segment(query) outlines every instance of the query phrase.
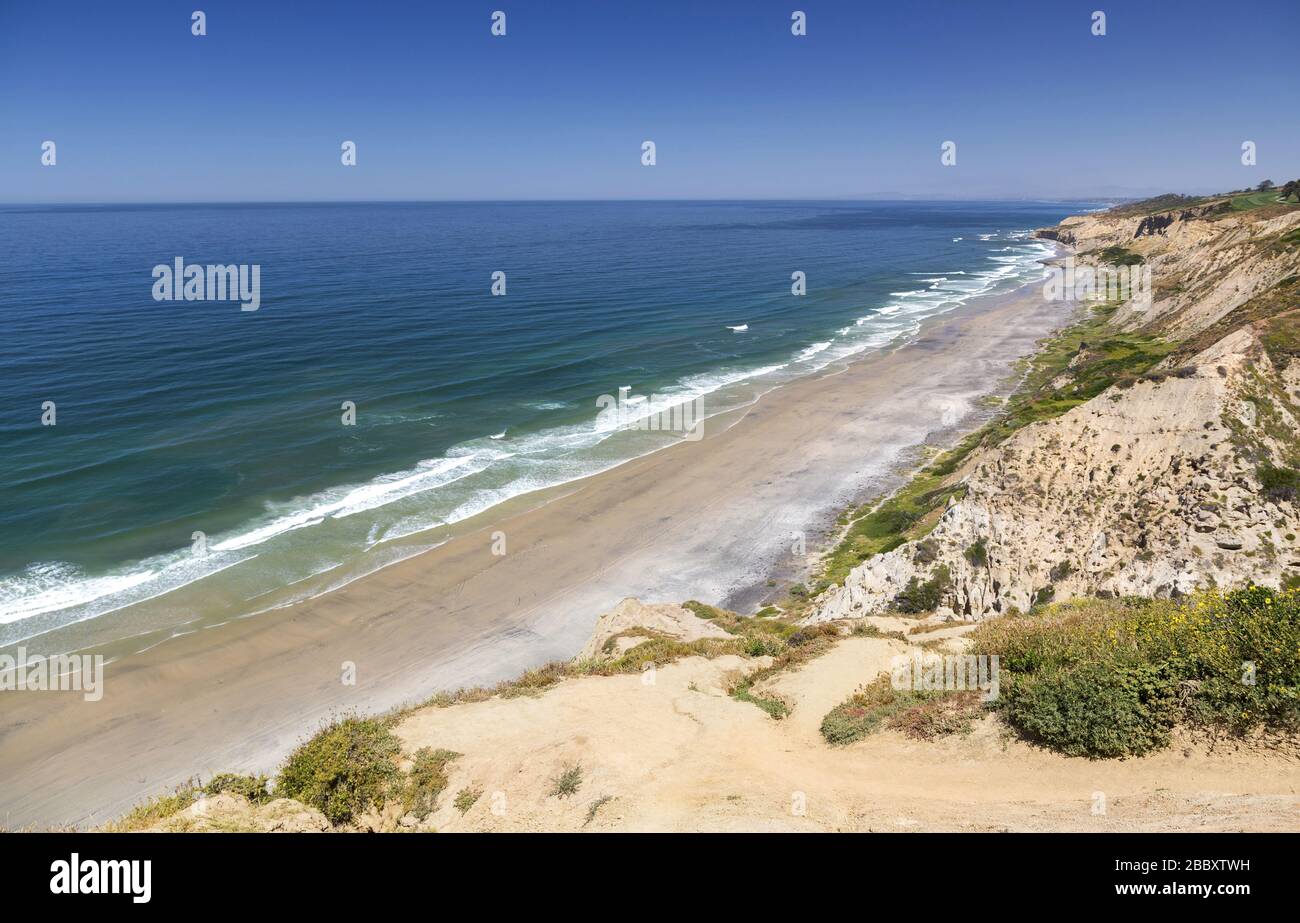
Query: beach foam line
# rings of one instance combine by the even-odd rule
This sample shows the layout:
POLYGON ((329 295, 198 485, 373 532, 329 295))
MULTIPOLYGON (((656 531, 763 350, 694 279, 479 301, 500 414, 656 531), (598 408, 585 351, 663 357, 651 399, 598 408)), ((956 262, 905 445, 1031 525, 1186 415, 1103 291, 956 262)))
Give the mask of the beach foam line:
POLYGON ((798 362, 805 361, 826 350, 832 345, 832 341, 825 341, 812 344, 796 355, 793 361, 798 362))
MULTIPOLYGON (((145 560, 137 569, 101 576, 76 576, 55 587, 46 588, 38 584, 17 584, 0 590, 0 625, 17 623, 57 612, 73 612, 97 601, 111 599, 111 603, 99 611, 78 613, 75 617, 52 627, 60 627, 111 613, 126 607, 157 598, 180 587, 189 585, 256 558, 256 554, 224 562, 198 571, 199 563, 212 560, 196 557, 186 549, 145 560), (136 589, 143 590, 138 594, 131 594, 136 589), (156 582, 161 586, 149 588, 156 582)), ((57 562, 31 566, 35 568, 57 567, 81 575, 80 569, 73 565, 57 562)), ((15 643, 33 635, 26 635, 3 643, 15 643)), ((36 634, 50 629, 42 627, 36 634)))
POLYGON ((261 544, 286 532, 319 524, 325 517, 342 518, 372 509, 467 476, 470 472, 458 470, 482 460, 477 454, 455 458, 447 458, 420 464, 414 471, 385 475, 367 484, 350 489, 340 499, 314 503, 308 507, 280 517, 265 525, 212 545, 211 550, 217 552, 233 551, 261 544))
POLYGON ((125 592, 156 577, 156 571, 148 570, 132 573, 92 577, 80 575, 79 569, 62 562, 45 562, 28 569, 28 577, 22 583, 10 577, 0 582, 0 624, 7 624, 31 617, 76 606, 111 594, 125 592), (47 576, 63 570, 65 575, 56 582, 47 582, 47 576))

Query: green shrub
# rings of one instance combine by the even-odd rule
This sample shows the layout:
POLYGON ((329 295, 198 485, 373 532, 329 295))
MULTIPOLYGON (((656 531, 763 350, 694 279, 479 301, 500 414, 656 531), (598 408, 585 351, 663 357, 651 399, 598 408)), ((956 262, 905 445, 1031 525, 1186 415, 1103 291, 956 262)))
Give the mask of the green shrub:
POLYGON ((1104 249, 1099 253, 1099 258, 1102 262, 1113 265, 1124 266, 1140 265, 1146 261, 1142 256, 1119 246, 1112 246, 1104 249))
POLYGON ((424 747, 415 752, 412 766, 404 783, 402 802, 407 811, 423 817, 435 810, 437 797, 448 785, 446 765, 461 755, 449 750, 424 747))
POLYGON ((1182 602, 1135 599, 1078 601, 1051 606, 1031 615, 990 620, 971 634, 975 652, 999 656, 1001 694, 998 705, 1004 718, 1024 734, 1069 754, 1111 756, 1142 753, 1163 745, 1174 722, 1243 734, 1258 729, 1290 735, 1300 728, 1300 590, 1277 591, 1255 587, 1223 594, 1212 591, 1182 602))
POLYGON ((752 636, 742 641, 741 646, 745 655, 750 657, 775 656, 780 653, 783 647, 781 640, 777 638, 758 636, 752 636))
POLYGON ((1055 596, 1055 590, 1054 586, 1049 584, 1036 590, 1033 595, 1030 602, 1031 608, 1045 605, 1051 602, 1055 596))
POLYGON ((973 721, 984 713, 984 704, 980 693, 966 690, 936 693, 890 716, 888 725, 915 739, 928 740, 947 735, 968 733, 971 729, 973 721))
POLYGON ((1114 665, 1084 664, 1074 668, 1046 674, 1027 674, 1002 685, 1003 710, 1008 722, 1029 737, 1068 755, 1103 757, 1138 755, 1166 746, 1173 719, 1173 685, 1165 671, 1153 666, 1118 667, 1114 665))
POLYGON ((256 804, 261 804, 270 801, 272 797, 268 790, 268 778, 264 776, 252 776, 229 773, 222 773, 213 777, 203 789, 205 794, 212 795, 227 793, 239 795, 256 804))
POLYGON ((828 712, 821 723, 820 732, 827 742, 834 745, 848 744, 861 739, 879 728, 890 715, 920 701, 916 693, 894 691, 887 676, 868 686, 828 712))
POLYGON ((730 695, 738 701, 742 701, 754 705, 762 710, 775 720, 780 720, 788 716, 790 712, 789 706, 780 698, 773 696, 757 696, 752 693, 752 682, 744 681, 730 691, 730 695))
POLYGON ((1257 468, 1257 476, 1260 482, 1263 495, 1267 498, 1276 502, 1284 501, 1289 502, 1294 501, 1300 488, 1300 472, 1290 468, 1275 466, 1265 462, 1257 468))
POLYGON ((574 764, 567 764, 562 770, 552 781, 552 790, 549 795, 562 799, 571 796, 579 790, 583 777, 583 771, 580 765, 574 764))
POLYGON ((587 814, 583 826, 589 825, 595 818, 600 809, 606 804, 613 800, 613 797, 609 795, 604 795, 594 801, 589 805, 587 814))
POLYGON ((1072 564, 1069 560, 1062 560, 1053 566, 1049 572, 1049 578, 1054 583, 1062 581, 1066 579, 1074 572, 1074 568, 1072 564))
POLYGON ((461 814, 465 814, 469 811, 482 795, 482 790, 467 787, 458 792, 454 800, 454 805, 461 814))
POLYGON ((926 582, 920 582, 915 576, 911 578, 906 586, 894 599, 893 606, 899 613, 916 614, 933 611, 939 604, 950 585, 950 572, 946 565, 939 565, 926 582))
POLYGON ((699 602, 695 600, 689 600, 681 604, 681 605, 701 619, 712 620, 720 617, 724 618, 733 614, 725 610, 699 602))
POLYGON ((964 557, 973 567, 980 568, 986 567, 988 563, 988 556, 987 547, 985 539, 981 537, 969 546, 964 553, 964 557))
POLYGON ((384 721, 349 717, 330 725, 292 752, 279 773, 276 789, 278 795, 295 799, 318 809, 333 823, 342 823, 393 795, 400 775, 396 761, 400 752, 399 742, 384 721))
POLYGON ((821 735, 829 744, 842 745, 854 742, 885 726, 897 728, 913 738, 924 739, 969 730, 972 719, 982 712, 982 705, 978 694, 972 692, 918 691, 894 689, 890 676, 883 676, 827 713, 820 726, 821 735))
POLYGON ((1169 644, 1169 656, 1185 676, 1199 682, 1190 709, 1192 719, 1228 727, 1240 734, 1261 726, 1288 732, 1300 731, 1300 592, 1254 587, 1225 595, 1207 595, 1184 610, 1177 639, 1169 644))

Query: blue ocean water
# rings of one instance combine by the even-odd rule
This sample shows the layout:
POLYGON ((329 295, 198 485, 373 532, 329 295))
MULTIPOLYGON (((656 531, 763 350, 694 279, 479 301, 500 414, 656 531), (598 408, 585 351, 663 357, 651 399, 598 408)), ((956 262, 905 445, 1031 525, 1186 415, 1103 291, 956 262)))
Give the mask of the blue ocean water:
POLYGON ((0 207, 0 465, 0 645, 88 619, 121 619, 123 632, 142 629, 122 614, 147 602, 155 617, 185 622, 202 579, 204 602, 234 616, 316 593, 354 577, 361 554, 381 563, 435 542, 437 530, 520 494, 591 474, 675 441, 673 435, 629 430, 599 408, 602 395, 657 395, 674 402, 697 398, 707 414, 725 411, 776 385, 908 335, 926 317, 1039 277, 1050 248, 1029 233, 1078 210, 1078 203, 611 202, 607 203, 458 203, 0 207), (252 312, 231 301, 156 301, 152 269, 179 257, 187 263, 260 265, 261 306, 252 312), (807 295, 790 293, 794 271, 806 273, 807 295), (492 274, 505 272, 506 295, 491 294, 492 274), (54 402, 55 426, 41 425, 45 402, 54 402), (355 425, 342 425, 345 401, 356 406, 355 425))

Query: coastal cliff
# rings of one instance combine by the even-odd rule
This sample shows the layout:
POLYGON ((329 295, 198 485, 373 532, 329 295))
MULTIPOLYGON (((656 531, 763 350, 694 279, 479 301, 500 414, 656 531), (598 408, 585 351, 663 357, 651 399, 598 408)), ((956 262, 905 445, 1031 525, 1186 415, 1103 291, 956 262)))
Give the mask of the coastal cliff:
POLYGON ((1293 362, 1300 289, 1300 207, 1279 202, 1238 210, 1228 198, 1147 215, 1140 205, 1068 219, 1038 236, 1073 243, 1075 267, 1149 270, 1150 295, 1084 302, 1079 323, 1045 346, 1005 414, 965 444, 929 492, 944 499, 943 509, 902 531, 894 548, 868 556, 816 600, 806 622, 831 621, 921 604, 958 618, 975 619, 1075 596, 1179 597, 1200 589, 1256 584, 1277 587, 1300 570, 1300 518, 1294 504, 1300 455, 1300 366, 1293 362))

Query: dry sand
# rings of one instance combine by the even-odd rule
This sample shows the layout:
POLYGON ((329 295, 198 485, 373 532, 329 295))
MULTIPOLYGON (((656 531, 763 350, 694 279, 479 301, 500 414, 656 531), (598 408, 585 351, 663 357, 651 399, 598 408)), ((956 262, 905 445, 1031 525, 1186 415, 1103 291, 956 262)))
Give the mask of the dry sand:
MULTIPOLYGON (((90 824, 118 815, 136 801, 192 777, 222 771, 268 771, 319 722, 346 709, 377 710, 424 698, 438 690, 508 678, 542 662, 572 656, 585 642, 598 615, 624 597, 754 604, 772 568, 795 571, 806 562, 788 555, 791 530, 817 530, 834 508, 888 484, 910 446, 956 437, 951 414, 1004 382, 1015 359, 1033 352, 1033 342, 1064 321, 1069 306, 1043 303, 1036 285, 1007 298, 978 300, 927 324, 911 343, 779 388, 743 411, 709 421, 703 441, 685 442, 592 478, 505 505, 464 524, 452 541, 314 600, 173 639, 140 653, 126 653, 106 667, 104 699, 88 704, 73 694, 11 694, 0 699, 0 826, 67 823, 90 824), (492 532, 505 531, 509 554, 492 555, 492 532), (344 661, 356 664, 357 685, 340 683, 344 661)), ((656 759, 666 779, 674 776, 667 752, 656 759)), ((749 729, 744 719, 731 732, 739 746, 749 729)))
POLYGON ((449 748, 464 754, 449 765, 449 784, 427 826, 442 831, 1216 831, 1300 830, 1300 766, 1294 757, 1265 750, 1185 742, 1142 759, 1096 760, 1060 756, 1013 739, 989 715, 968 735, 921 742, 887 730, 845 747, 830 747, 818 730, 824 714, 888 667, 892 656, 914 649, 896 640, 850 637, 796 671, 777 675, 768 686, 793 708, 781 722, 724 692, 730 676, 763 663, 732 656, 708 660, 697 656, 656 669, 652 682, 639 675, 569 679, 536 698, 504 699, 417 711, 396 729, 409 752, 421 746, 449 748), (554 796, 554 779, 570 765, 583 770, 579 790, 565 798, 554 796), (464 815, 454 805, 455 795, 466 788, 483 793, 464 815))

